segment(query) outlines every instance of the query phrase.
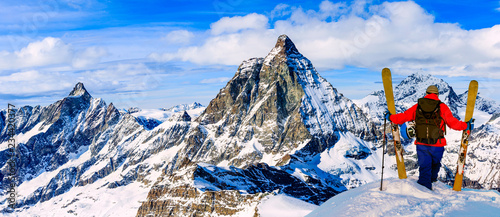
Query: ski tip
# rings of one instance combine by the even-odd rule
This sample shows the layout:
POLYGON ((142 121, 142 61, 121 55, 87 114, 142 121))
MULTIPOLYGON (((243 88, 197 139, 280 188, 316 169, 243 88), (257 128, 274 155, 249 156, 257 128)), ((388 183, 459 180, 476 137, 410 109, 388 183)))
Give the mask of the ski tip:
POLYGON ((391 72, 389 68, 383 68, 382 70, 382 74, 381 72, 383 78, 389 78, 387 79, 392 80, 391 72))
POLYGON ((470 83, 470 86, 478 86, 478 82, 476 80, 472 80, 470 83))

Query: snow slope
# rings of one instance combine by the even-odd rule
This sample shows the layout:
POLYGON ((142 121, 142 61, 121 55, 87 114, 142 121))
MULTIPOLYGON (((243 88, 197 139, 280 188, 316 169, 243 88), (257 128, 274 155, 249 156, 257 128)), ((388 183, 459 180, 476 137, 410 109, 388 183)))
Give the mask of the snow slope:
POLYGON ((318 207, 317 205, 311 204, 295 198, 288 196, 284 194, 280 194, 276 195, 272 195, 266 196, 266 198, 262 200, 261 204, 259 204, 257 208, 259 213, 260 217, 301 217, 309 213, 318 207))
POLYGON ((417 177, 410 177, 405 180, 401 180, 393 178, 384 181, 384 191, 380 191, 380 182, 374 182, 342 193, 328 200, 319 207, 307 215, 307 217, 352 216, 462 216, 499 216, 500 210, 500 193, 496 191, 476 190, 465 189, 460 192, 453 191, 450 186, 440 182, 433 183, 433 192, 416 183, 417 177))

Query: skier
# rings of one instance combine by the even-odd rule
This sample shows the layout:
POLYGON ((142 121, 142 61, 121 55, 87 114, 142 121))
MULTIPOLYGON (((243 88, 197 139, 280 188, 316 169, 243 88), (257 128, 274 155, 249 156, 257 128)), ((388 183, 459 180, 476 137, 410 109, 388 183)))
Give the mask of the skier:
POLYGON ((419 168, 419 176, 418 183, 432 190, 432 182, 437 181, 438 173, 441 166, 441 161, 444 151, 444 146, 446 146, 446 140, 443 135, 447 132, 445 124, 452 129, 457 130, 472 130, 474 126, 472 120, 465 122, 460 121, 453 116, 448 106, 440 101, 438 97, 439 92, 436 86, 432 85, 427 88, 425 97, 418 100, 418 103, 402 113, 392 115, 387 111, 383 116, 388 120, 400 125, 410 121, 415 121, 416 141, 417 153, 419 168))

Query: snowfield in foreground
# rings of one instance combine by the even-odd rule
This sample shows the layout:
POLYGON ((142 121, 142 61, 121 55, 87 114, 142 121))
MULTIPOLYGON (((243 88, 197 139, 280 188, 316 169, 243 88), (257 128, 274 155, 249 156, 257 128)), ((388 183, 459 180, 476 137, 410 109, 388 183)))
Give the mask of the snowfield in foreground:
POLYGON ((281 216, 285 217, 302 217, 306 215, 318 207, 317 205, 311 204, 295 198, 282 194, 277 195, 270 195, 266 197, 258 207, 258 212, 261 217, 277 217, 281 216))
POLYGON ((405 180, 401 180, 394 178, 384 181, 384 191, 380 191, 380 182, 373 182, 342 193, 330 199, 309 214, 307 217, 352 216, 454 216, 499 216, 500 210, 500 193, 496 191, 476 190, 464 189, 460 192, 453 191, 450 186, 440 182, 433 183, 433 192, 416 183, 418 177, 410 177, 405 180))

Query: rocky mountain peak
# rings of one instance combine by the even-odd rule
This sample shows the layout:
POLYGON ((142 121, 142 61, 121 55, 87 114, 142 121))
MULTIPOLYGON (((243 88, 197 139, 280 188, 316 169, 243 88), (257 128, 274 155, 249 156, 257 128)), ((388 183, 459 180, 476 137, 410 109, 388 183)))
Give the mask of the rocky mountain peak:
POLYGON ((277 42, 275 46, 275 48, 279 48, 281 50, 282 54, 300 54, 295 45, 292 41, 288 36, 283 34, 284 35, 279 36, 277 42))
POLYGON ((406 78, 399 84, 394 88, 398 90, 395 93, 395 99, 399 102, 404 104, 408 107, 416 103, 416 99, 420 98, 425 96, 426 90, 430 85, 434 85, 438 87, 440 100, 446 103, 457 103, 460 101, 457 95, 453 89, 448 83, 441 79, 433 76, 429 74, 426 75, 418 73, 414 73, 406 78))
POLYGON ((411 80, 417 82, 421 82, 425 81, 429 79, 432 79, 432 76, 429 74, 414 73, 412 74, 405 79, 403 80, 411 80))
POLYGON ((425 90, 428 86, 429 85, 444 86, 441 84, 448 84, 442 80, 435 77, 429 74, 427 74, 415 73, 410 75, 401 81, 401 83, 397 86, 420 86, 425 90))
POLYGON ((291 158, 286 156, 294 153, 308 158, 335 144, 338 140, 338 132, 348 132, 365 139, 370 139, 374 134, 366 117, 350 100, 344 97, 328 82, 320 76, 310 61, 299 52, 289 37, 282 34, 266 58, 253 58, 242 62, 235 75, 209 104, 203 114, 195 121, 201 124, 188 141, 188 147, 185 153, 195 153, 188 158, 195 160, 206 160, 205 156, 216 156, 205 162, 216 165, 222 161, 242 168, 262 160, 270 165, 283 165, 291 158), (253 147, 250 143, 255 143, 255 148, 250 151, 249 147, 253 147), (231 138, 231 143, 227 142, 224 138, 231 138), (264 155, 272 156, 264 160, 264 155), (209 129, 214 133, 206 133, 209 129), (217 148, 213 143, 221 145, 217 148), (221 154, 219 150, 226 150, 221 154))
POLYGON ((73 97, 77 97, 82 96, 86 97, 91 98, 91 96, 87 91, 84 86, 84 84, 80 82, 78 82, 68 96, 73 97))
POLYGON ((292 41, 288 36, 283 34, 284 35, 279 36, 274 48, 272 49, 265 59, 265 64, 267 65, 271 65, 271 62, 276 62, 277 60, 281 60, 286 61, 288 57, 293 57, 302 56, 292 41))

